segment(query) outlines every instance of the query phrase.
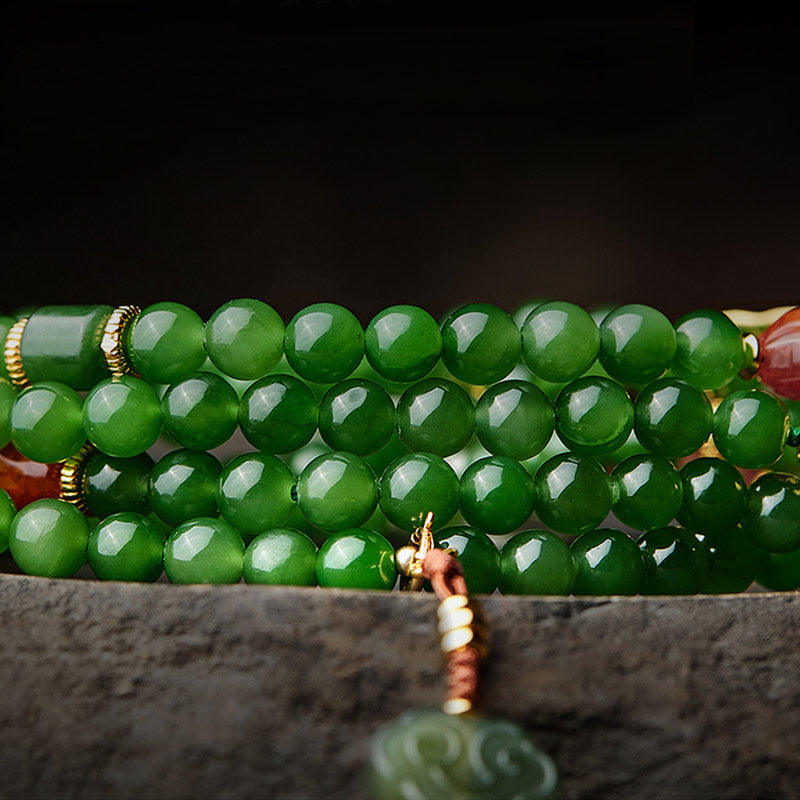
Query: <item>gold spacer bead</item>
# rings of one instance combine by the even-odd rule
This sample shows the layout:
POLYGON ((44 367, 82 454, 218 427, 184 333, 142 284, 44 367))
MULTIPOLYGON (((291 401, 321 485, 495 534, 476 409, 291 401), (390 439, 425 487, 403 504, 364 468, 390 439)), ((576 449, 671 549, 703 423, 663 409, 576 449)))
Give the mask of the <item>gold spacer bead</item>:
POLYGON ((445 701, 442 706, 442 710, 449 715, 459 715, 467 713, 473 709, 473 705, 470 700, 463 698, 452 698, 445 701))
POLYGON ((9 329, 4 346, 4 357, 5 367, 11 381, 18 389, 24 389, 32 386, 25 373, 21 357, 21 341, 23 333, 28 321, 28 317, 22 317, 9 329))
POLYGON ((108 367, 113 377, 120 377, 125 375, 139 376, 129 365, 123 342, 123 338, 126 328, 141 313, 141 307, 134 305, 123 305, 117 307, 109 317, 106 323, 100 345, 108 367))
POLYGON ((85 500, 83 485, 83 474, 86 463, 97 451, 93 444, 86 443, 77 453, 61 462, 61 468, 59 478, 59 498, 74 505, 85 514, 88 510, 85 500))
POLYGON ((744 335, 742 340, 745 357, 745 363, 739 373, 740 377, 746 380, 750 379, 757 373, 759 352, 759 340, 757 335, 751 332, 744 335))

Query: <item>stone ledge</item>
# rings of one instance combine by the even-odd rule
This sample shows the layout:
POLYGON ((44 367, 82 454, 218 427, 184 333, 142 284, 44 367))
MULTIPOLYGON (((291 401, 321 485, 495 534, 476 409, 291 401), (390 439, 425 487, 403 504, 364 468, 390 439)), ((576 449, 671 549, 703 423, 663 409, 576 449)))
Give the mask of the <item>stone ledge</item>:
MULTIPOLYGON (((370 733, 411 705, 435 705, 441 700, 442 684, 433 596, 237 585, 224 587, 121 584, 2 576, 0 580, 0 770, 3 796, 137 798, 364 797, 359 775, 370 733)), ((560 766, 567 798, 617 798, 796 797, 800 776, 800 595, 763 593, 732 596, 601 598, 485 598, 494 648, 485 677, 485 709, 521 723, 560 766)))

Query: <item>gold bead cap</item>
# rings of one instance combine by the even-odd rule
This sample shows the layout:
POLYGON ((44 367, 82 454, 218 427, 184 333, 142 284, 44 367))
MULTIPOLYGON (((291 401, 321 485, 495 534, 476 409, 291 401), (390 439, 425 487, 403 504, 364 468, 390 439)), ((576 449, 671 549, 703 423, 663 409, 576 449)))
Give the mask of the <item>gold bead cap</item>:
POLYGON ((108 367, 113 377, 120 377, 124 375, 138 376, 128 362, 123 340, 125 332, 128 326, 141 313, 141 307, 133 305, 123 305, 117 307, 109 317, 106 323, 100 345, 108 367))
POLYGON ((25 373, 21 357, 21 342, 23 333, 28 321, 28 317, 23 317, 10 327, 4 345, 4 361, 6 370, 13 385, 21 390, 32 386, 25 373))
POLYGON ((74 505, 85 514, 88 510, 85 500, 83 485, 83 474, 86 463, 97 451, 93 445, 86 443, 77 453, 61 462, 61 468, 59 478, 59 498, 74 505))

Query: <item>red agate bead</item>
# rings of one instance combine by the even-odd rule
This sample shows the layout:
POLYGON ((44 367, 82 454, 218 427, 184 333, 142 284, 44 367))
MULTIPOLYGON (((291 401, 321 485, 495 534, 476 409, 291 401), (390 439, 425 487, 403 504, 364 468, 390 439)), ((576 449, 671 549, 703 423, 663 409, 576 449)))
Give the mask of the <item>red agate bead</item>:
POLYGON ((758 376, 762 383, 781 396, 794 400, 800 400, 800 308, 795 308, 782 316, 765 330, 759 337, 758 376))
POLYGON ((4 489, 12 499, 17 509, 21 509, 36 500, 44 498, 59 498, 61 463, 49 464, 31 461, 20 453, 10 444, 0 450, 0 488, 4 489))

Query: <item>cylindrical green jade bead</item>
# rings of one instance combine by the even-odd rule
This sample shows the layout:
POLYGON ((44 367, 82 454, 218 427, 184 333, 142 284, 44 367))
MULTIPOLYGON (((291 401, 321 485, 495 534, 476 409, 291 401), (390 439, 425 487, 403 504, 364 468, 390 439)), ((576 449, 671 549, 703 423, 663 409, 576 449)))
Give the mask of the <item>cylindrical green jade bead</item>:
POLYGON ((491 453, 520 461, 527 460, 543 450, 550 439, 554 428, 554 413, 552 405, 547 397, 537 386, 525 381, 511 380, 498 383, 486 390, 478 401, 475 412, 477 436, 482 445, 491 453))
POLYGON ((581 535, 571 542, 571 550, 576 569, 576 576, 572 591, 577 595, 632 595, 638 593, 644 576, 644 564, 641 551, 634 541, 621 530, 599 529, 581 535))
POLYGON ((97 525, 89 536, 88 547, 88 561, 96 577, 102 580, 149 582, 157 580, 163 571, 162 561, 166 536, 155 522, 139 514, 128 512, 121 512, 108 517, 97 525))
POLYGON ((293 370, 304 379, 318 383, 332 383, 342 380, 352 373, 359 364, 364 354, 364 333, 358 320, 347 308, 331 303, 319 303, 304 308, 295 315, 286 328, 285 341, 285 356, 293 370))
POLYGON ((675 458, 686 456, 697 451, 710 436, 713 425, 713 413, 708 397, 696 387, 670 376, 650 383, 639 392, 634 407, 634 428, 638 440, 649 451, 657 455, 675 458))
POLYGON ((239 409, 239 424, 245 438, 255 447, 266 452, 279 454, 293 452, 309 442, 317 429, 318 417, 318 406, 313 394, 306 384, 295 377, 286 375, 271 375, 251 385, 241 398, 239 409))
POLYGON ((787 438, 790 422, 788 412, 783 402, 769 393, 756 389, 733 392, 721 402, 714 415, 714 442, 724 458, 739 467, 759 469, 764 468, 775 462, 782 455, 787 438))
POLYGON ((187 521, 175 528, 166 543, 164 550, 164 569, 170 581, 176 584, 236 584, 242 579, 245 546, 240 534, 224 520, 208 517, 202 517, 187 521))
POLYGON ((683 316, 675 323, 676 339, 677 344, 673 368, 676 375, 689 381, 700 389, 709 390, 724 386, 735 378, 744 363, 744 351, 742 335, 736 325, 724 314, 718 311, 700 310, 683 316))
POLYGON ((642 552, 645 566, 645 575, 641 590, 641 594, 694 594, 700 592, 707 578, 709 567, 709 559, 707 549, 689 532, 679 527, 664 527, 643 534, 637 541, 642 552))
POLYGON ((396 305, 383 310, 372 319, 365 331, 365 350, 367 359, 374 370, 391 381, 409 382, 419 380, 429 373, 439 360, 442 347, 442 339, 439 327, 433 317, 421 308, 410 305, 396 305))
POLYGON ((272 307, 257 299, 237 299, 225 303, 212 314, 205 327, 205 345, 209 358, 220 371, 234 379, 243 380, 254 380, 264 376, 277 365, 283 354, 284 333, 285 329, 282 319, 272 307))
POLYGON ((449 372, 459 380, 469 384, 482 385, 492 384, 506 377, 519 361, 521 346, 520 333, 510 316, 503 310, 493 305, 476 303, 463 306, 450 313, 442 325, 442 359, 449 372))
POLYGON ((555 534, 540 530, 527 530, 519 533, 510 538, 501 550, 501 572, 499 588, 503 594, 546 595, 564 595, 570 593, 575 579, 576 569, 572 554, 566 543, 555 534))
POLYGON ((245 550, 243 571, 245 582, 253 584, 311 586, 317 584, 316 573, 317 548, 311 538, 297 530, 277 528, 265 531, 254 538, 245 550))
POLYGON ((738 525, 728 530, 713 534, 695 534, 705 547, 709 557, 709 566, 708 575, 701 589, 702 593, 715 594, 742 593, 752 584, 759 566, 766 554, 752 543, 738 525))
POLYGON ((675 354, 676 342, 675 332, 669 320, 660 312, 648 306, 639 304, 631 304, 618 307, 606 316, 600 326, 600 361, 611 377, 625 384, 645 384, 658 378, 671 364, 675 354))
POLYGON ((536 513, 544 524, 556 531, 568 534, 579 534, 594 530, 604 520, 611 508, 613 496, 609 478, 602 466, 592 458, 565 453, 555 456, 544 463, 537 472, 534 480, 536 513))
POLYGON ((746 534, 755 545, 765 551, 783 553, 800 547, 800 479, 791 475, 779 473, 766 473, 754 481, 748 489, 747 510, 742 525, 746 534))
POLYGON ((792 591, 800 588, 800 548, 784 553, 767 553, 763 555, 759 562, 755 577, 756 581, 765 588, 774 591, 792 591))
POLYGON ((347 451, 361 456, 377 452, 390 440, 395 429, 395 410, 391 398, 381 386, 369 380, 349 379, 334 385, 325 395, 319 405, 319 430, 323 439, 332 449, 347 451))
POLYGON ((233 387, 221 376, 207 372, 198 372, 181 381, 171 385, 161 399, 161 414, 165 431, 179 444, 189 449, 200 450, 214 449, 228 440, 237 428, 238 420, 239 400, 233 387))
POLYGON ((309 463, 298 478, 295 491, 299 508, 310 523, 323 531, 336 531, 357 527, 369 519, 377 504, 378 494, 374 473, 365 461, 354 454, 343 452, 335 452, 319 456, 309 463))
POLYGON ((146 380, 153 383, 169 384, 181 381, 201 368, 206 358, 204 346, 204 322, 193 310, 182 304, 170 302, 163 302, 146 307, 125 330, 126 351, 132 367, 146 380))
POLYGON ((32 461, 51 463, 63 460, 76 453, 84 443, 86 438, 81 419, 82 400, 75 390, 63 384, 54 382, 36 384, 21 392, 14 402, 11 412, 11 438, 17 450, 32 461))
POLYGON ((575 380, 563 388, 554 405, 556 428, 559 437, 573 452, 597 456, 606 455, 615 451, 624 444, 631 432, 634 417, 633 406, 627 392, 615 381, 601 377, 589 376, 575 380))
POLYGON ((150 509, 148 496, 150 473, 154 463, 152 458, 145 453, 129 458, 116 458, 100 453, 96 453, 87 460, 82 473, 82 485, 84 498, 93 516, 101 519, 117 513, 128 511, 143 515, 148 513, 150 509))
POLYGON ((41 306, 30 314, 22 335, 20 345, 20 355, 27 378, 32 383, 55 381, 77 390, 89 390, 98 382, 108 376, 108 370, 100 344, 106 323, 113 310, 109 305, 88 305, 84 306, 41 306))
POLYGON ((0 554, 8 548, 11 525, 16 514, 16 509, 14 504, 7 492, 0 488, 0 554))
POLYGON ((218 480, 216 498, 219 511, 224 519, 244 534, 254 534, 270 529, 280 528, 288 521, 295 507, 295 502, 292 496, 295 478, 288 466, 275 456, 264 453, 245 453, 234 458, 224 466, 218 480))
POLYGON ((83 426, 87 437, 99 450, 108 455, 123 458, 133 457, 145 451, 155 443, 160 433, 162 424, 159 398, 153 388, 143 380, 128 375, 102 381, 87 396, 83 405, 83 426))
POLYGON ((35 501, 17 513, 11 525, 9 536, 9 548, 18 567, 27 574, 54 578, 72 576, 85 561, 89 530, 86 518, 74 505, 61 500, 48 498, 35 501))
POLYGON ((11 412, 17 397, 17 390, 7 381, 0 378, 0 448, 5 447, 11 439, 11 412))
POLYGON ((460 481, 460 502, 462 514, 470 525, 488 534, 505 534, 517 529, 526 522, 532 513, 534 504, 533 480, 518 462, 505 457, 491 456, 475 462, 466 469, 460 481))
POLYGON ((490 594, 497 587, 500 577, 500 553, 491 539, 484 532, 465 526, 456 526, 443 529, 434 535, 436 547, 444 549, 451 549, 455 554, 463 570, 469 594, 490 594))
POLYGON ((171 525, 177 525, 191 519, 201 517, 211 517, 217 513, 216 490, 221 468, 220 462, 212 455, 206 452, 186 450, 176 450, 162 457, 151 470, 149 488, 149 500, 152 511, 165 522, 171 525))
POLYGON ((614 513, 621 522, 635 529, 645 531, 665 526, 675 518, 681 508, 683 488, 679 473, 667 459, 658 456, 644 455, 634 455, 619 463, 613 470, 611 478, 616 490, 616 499, 613 506, 614 513))
POLYGON ((600 336, 597 326, 591 316, 580 307, 563 301, 553 301, 539 304, 527 317, 521 327, 523 360, 534 375, 541 379, 554 383, 563 383, 579 378, 594 362, 600 349, 600 336))
POLYGON ((685 527, 694 532, 708 535, 713 534, 724 534, 732 530, 742 520, 747 508, 747 488, 741 473, 733 466, 724 460, 716 458, 699 458, 685 464, 680 471, 683 488, 682 506, 677 515, 678 521, 685 527))
POLYGON ((421 527, 428 512, 433 512, 437 528, 446 525, 456 513, 459 503, 459 480, 451 466, 440 457, 427 453, 413 453, 396 459, 385 470, 380 480, 380 507, 387 519, 399 528, 409 532, 421 527))
POLYGON ((396 580, 395 551, 391 544, 381 535, 373 531, 360 528, 351 528, 330 536, 323 544, 317 555, 316 572, 319 585, 325 587, 388 590, 392 588, 396 580))
POLYGON ((429 378, 417 383, 405 390, 398 403, 396 414, 398 431, 402 442, 412 451, 433 453, 442 456, 450 455, 462 449, 469 441, 475 429, 475 410, 469 395, 456 383, 442 379, 429 378))

